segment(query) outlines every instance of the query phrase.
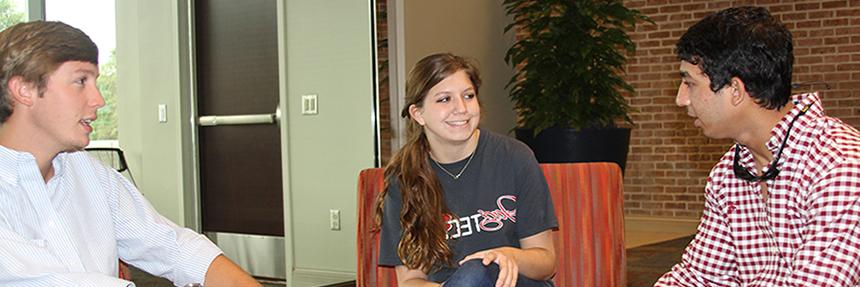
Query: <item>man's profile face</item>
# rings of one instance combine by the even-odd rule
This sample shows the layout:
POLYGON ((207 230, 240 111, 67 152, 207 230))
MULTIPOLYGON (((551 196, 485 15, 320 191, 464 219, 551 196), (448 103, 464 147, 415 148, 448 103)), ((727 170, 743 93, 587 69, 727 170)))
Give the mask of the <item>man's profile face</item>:
POLYGON ((729 104, 730 98, 728 91, 733 90, 728 84, 715 93, 710 88, 710 79, 703 72, 698 65, 694 65, 685 61, 681 61, 679 72, 681 77, 681 81, 676 98, 676 104, 681 107, 685 107, 689 116, 694 118, 694 125, 702 130, 705 136, 717 139, 730 138, 732 134, 730 129, 733 125, 730 117, 731 105, 729 104))
POLYGON ((69 61, 62 64, 48 77, 41 96, 33 98, 32 119, 36 128, 33 132, 36 137, 64 151, 84 149, 89 143, 89 135, 93 129, 90 123, 96 120, 97 110, 106 104, 96 85, 96 80, 99 74, 98 68, 94 63, 75 61, 69 61))

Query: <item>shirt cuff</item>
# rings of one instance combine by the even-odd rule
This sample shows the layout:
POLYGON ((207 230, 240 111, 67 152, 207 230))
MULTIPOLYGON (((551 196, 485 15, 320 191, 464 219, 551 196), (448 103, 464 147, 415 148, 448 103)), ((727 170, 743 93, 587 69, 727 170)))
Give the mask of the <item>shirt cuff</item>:
POLYGON ((182 274, 176 278, 175 286, 184 286, 191 283, 204 283, 206 274, 211 264, 217 256, 223 253, 217 246, 204 236, 199 234, 193 233, 193 240, 188 240, 181 249, 181 258, 183 263, 182 274))

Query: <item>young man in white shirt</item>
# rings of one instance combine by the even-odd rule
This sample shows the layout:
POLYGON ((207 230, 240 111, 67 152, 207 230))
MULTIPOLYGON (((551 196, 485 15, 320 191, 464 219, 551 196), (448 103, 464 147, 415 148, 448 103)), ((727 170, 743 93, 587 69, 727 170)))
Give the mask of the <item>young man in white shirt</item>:
POLYGON ((100 73, 97 66, 98 50, 89 37, 80 30, 60 22, 32 22, 18 24, 0 32, 0 167, 0 286, 134 286, 129 282, 117 277, 119 259, 155 275, 167 278, 179 287, 200 282, 210 286, 261 286, 254 279, 223 255, 220 249, 205 237, 173 223, 158 214, 133 186, 118 173, 88 156, 82 149, 88 145, 93 122, 104 101, 95 83, 100 73))

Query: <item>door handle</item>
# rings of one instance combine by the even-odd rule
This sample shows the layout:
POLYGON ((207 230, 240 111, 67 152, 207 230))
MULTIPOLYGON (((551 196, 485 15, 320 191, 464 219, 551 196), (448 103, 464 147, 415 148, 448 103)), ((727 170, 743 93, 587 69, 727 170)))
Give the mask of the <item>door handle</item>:
POLYGON ((276 113, 264 114, 229 115, 222 115, 200 116, 197 123, 201 126, 213 126, 236 125, 268 124, 275 124, 280 122, 281 114, 280 105, 278 105, 275 112, 276 113))

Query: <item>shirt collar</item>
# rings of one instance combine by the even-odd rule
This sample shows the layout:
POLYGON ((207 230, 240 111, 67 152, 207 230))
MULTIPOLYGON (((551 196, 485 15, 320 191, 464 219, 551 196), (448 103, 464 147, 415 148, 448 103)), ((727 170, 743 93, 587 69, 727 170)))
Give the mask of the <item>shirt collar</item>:
MULTIPOLYGON (((32 179, 29 177, 37 177, 41 180, 45 180, 41 176, 35 158, 31 153, 18 151, 0 145, 0 174, 0 181, 14 184, 20 179, 32 179), (34 168, 36 172, 31 172, 34 168)), ((64 174, 65 170, 64 166, 66 156, 66 152, 61 152, 51 161, 54 169, 54 178, 59 178, 64 174)))
MULTIPOLYGON (((774 127, 771 131, 771 137, 765 146, 775 155, 788 131, 792 120, 798 116, 804 108, 809 107, 805 114, 798 119, 791 128, 796 130, 791 133, 798 137, 802 134, 797 131, 803 130, 809 123, 812 119, 820 117, 823 113, 823 109, 817 91, 811 93, 807 93, 795 95, 790 98, 794 106, 774 127)), ((790 145, 794 142, 790 138, 786 145, 790 145)))
MULTIPOLYGON (((816 118, 823 116, 823 109, 817 92, 793 95, 790 99, 795 106, 787 113, 781 119, 770 132, 771 136, 765 145, 775 157, 784 138, 789 129, 792 120, 800 115, 801 111, 808 106, 809 108, 804 115, 797 119, 792 128, 791 137, 786 143, 786 147, 792 147, 805 133, 801 131, 811 125, 811 121, 816 118)), ((741 147, 740 154, 740 165, 746 168, 752 168, 754 165, 752 155, 747 147, 739 145, 741 147)), ((786 159, 788 150, 784 148, 782 158, 786 159)), ((734 152, 734 150, 738 146, 733 146, 730 152, 734 152)), ((772 168, 768 165, 766 169, 772 168)))

